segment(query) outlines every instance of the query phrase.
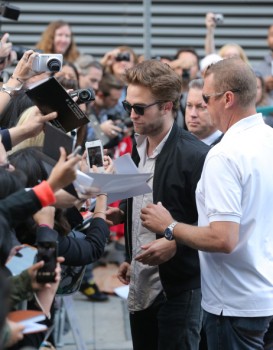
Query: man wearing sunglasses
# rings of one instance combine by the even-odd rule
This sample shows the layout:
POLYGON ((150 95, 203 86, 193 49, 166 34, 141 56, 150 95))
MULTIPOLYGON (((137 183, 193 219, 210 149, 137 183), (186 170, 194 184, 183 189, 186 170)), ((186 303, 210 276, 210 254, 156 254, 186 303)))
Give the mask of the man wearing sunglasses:
MULTIPOLYGON (((154 192, 127 200, 127 206, 115 214, 116 221, 124 220, 127 231, 125 235, 128 259, 120 266, 119 277, 122 282, 130 285, 128 304, 134 350, 170 350, 180 349, 197 350, 202 318, 198 251, 157 236, 157 230, 150 231, 141 226, 140 212, 147 204, 162 202, 172 213, 176 219, 193 224, 197 221, 197 213, 195 201, 195 189, 201 173, 208 146, 183 129, 176 126, 175 117, 179 106, 182 84, 181 77, 166 64, 156 60, 148 60, 137 65, 126 72, 126 78, 128 86, 126 100, 122 102, 133 123, 137 141, 134 146, 132 156, 138 167, 140 172, 152 174, 148 183, 154 192)), ((112 208, 107 219, 113 219, 114 212, 112 208)))
MULTIPOLYGON (((186 225, 184 221, 177 224, 173 232, 174 239, 178 242, 199 250, 202 284, 202 305, 204 312, 204 324, 209 350, 232 350, 236 349, 245 350, 273 349, 273 271, 272 267, 273 255, 273 237, 272 233, 273 216, 268 213, 268 208, 273 208, 273 183, 272 179, 273 159, 272 155, 273 145, 273 129, 265 124, 261 114, 257 114, 255 105, 257 89, 256 77, 249 65, 236 58, 222 60, 209 67, 205 73, 203 95, 213 122, 224 134, 222 141, 211 149, 206 159, 202 175, 197 187, 196 196, 199 217, 197 226, 186 225)), ((143 226, 162 234, 166 227, 172 223, 176 218, 161 205, 152 204, 142 210, 141 218, 143 226)))

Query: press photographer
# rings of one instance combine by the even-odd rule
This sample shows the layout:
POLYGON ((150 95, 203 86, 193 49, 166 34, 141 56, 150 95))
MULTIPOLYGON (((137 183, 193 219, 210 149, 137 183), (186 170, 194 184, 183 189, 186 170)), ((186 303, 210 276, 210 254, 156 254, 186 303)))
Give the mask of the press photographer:
POLYGON ((105 73, 100 83, 96 94, 94 103, 89 107, 88 116, 91 121, 88 125, 87 136, 87 141, 92 141, 96 139, 101 139, 104 146, 109 146, 109 142, 114 139, 118 138, 115 143, 116 145, 119 141, 125 126, 121 124, 123 119, 123 115, 118 110, 115 106, 117 105, 121 95, 124 84, 113 75, 111 74, 105 73))

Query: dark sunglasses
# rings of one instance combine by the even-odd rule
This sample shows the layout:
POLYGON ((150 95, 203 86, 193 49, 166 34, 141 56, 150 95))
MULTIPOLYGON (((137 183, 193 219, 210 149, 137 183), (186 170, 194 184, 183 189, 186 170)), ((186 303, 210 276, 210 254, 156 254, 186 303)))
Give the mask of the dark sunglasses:
POLYGON ((205 103, 208 104, 210 98, 213 97, 218 97, 223 95, 227 92, 230 91, 234 93, 236 92, 240 92, 240 90, 238 89, 234 89, 232 90, 227 90, 223 92, 213 94, 209 95, 207 95, 203 94, 202 96, 205 103))
POLYGON ((162 101, 157 101, 151 104, 147 105, 140 105, 136 104, 132 105, 128 102, 125 99, 123 102, 122 100, 123 107, 125 110, 125 111, 129 113, 129 115, 131 114, 132 110, 133 109, 136 114, 139 115, 143 116, 145 112, 145 108, 146 109, 154 105, 159 104, 164 102, 162 101))

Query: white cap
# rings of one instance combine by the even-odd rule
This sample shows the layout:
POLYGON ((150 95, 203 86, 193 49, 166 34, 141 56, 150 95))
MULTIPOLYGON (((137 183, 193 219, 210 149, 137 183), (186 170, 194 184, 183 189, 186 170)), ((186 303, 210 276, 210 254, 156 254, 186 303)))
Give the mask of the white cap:
POLYGON ((217 54, 213 53, 204 57, 200 62, 200 71, 202 72, 210 65, 219 61, 223 59, 222 57, 217 54))

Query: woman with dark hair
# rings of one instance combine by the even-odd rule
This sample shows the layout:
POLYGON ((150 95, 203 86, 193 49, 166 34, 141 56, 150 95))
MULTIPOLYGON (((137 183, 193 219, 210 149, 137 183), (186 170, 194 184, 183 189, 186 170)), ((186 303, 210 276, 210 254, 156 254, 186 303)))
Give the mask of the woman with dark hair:
MULTIPOLYGON (((0 184, 1 182, 0 191, 0 200, 7 198, 11 194, 18 191, 23 188, 25 183, 26 179, 22 173, 18 172, 10 172, 5 169, 0 167, 0 184)), ((5 224, 1 221, 0 240, 0 265, 3 267, 5 264, 12 248, 12 247, 16 241, 14 233, 11 229, 7 229, 5 224)), ((2 217, 0 214, 0 220, 2 217)), ((2 219, 6 222, 6 220, 2 219)))
MULTIPOLYGON (((65 258, 65 265, 62 266, 62 275, 69 277, 69 281, 71 281, 79 287, 81 278, 83 274, 85 265, 98 259, 103 253, 109 234, 109 228, 105 221, 106 201, 106 194, 97 195, 97 201, 92 220, 87 228, 83 231, 86 235, 82 237, 77 236, 75 231, 71 229, 68 221, 61 210, 50 207, 43 208, 33 216, 32 221, 16 227, 16 235, 23 244, 27 242, 32 244, 46 237, 54 237, 58 242, 58 255, 65 258), (71 270, 70 266, 82 266, 82 270, 71 270), (67 275, 71 272, 71 275, 67 275)), ((15 168, 23 172, 27 179, 26 186, 31 187, 44 180, 48 177, 47 172, 40 157, 39 151, 34 148, 26 148, 18 151, 12 154, 9 159, 15 168)), ((25 336, 23 342, 19 345, 32 345, 36 346, 40 342, 41 338, 38 334, 36 338, 32 336, 28 337, 25 336)), ((65 284, 61 282, 59 288, 60 292, 66 292, 69 290, 75 291, 73 284, 65 284)), ((35 304, 31 303, 29 308, 35 308, 35 304)), ((80 212, 77 212, 79 217, 81 218, 80 212)), ((52 323, 48 319, 47 322, 52 323)))
MULTIPOLYGON (((1 211, 0 220, 0 283, 1 287, 0 304, 1 313, 0 318, 0 348, 2 349, 10 346, 14 344, 18 341, 23 338, 22 330, 25 326, 6 320, 7 313, 17 306, 18 303, 25 300, 30 300, 35 297, 39 302, 45 314, 49 315, 51 305, 59 283, 60 277, 60 269, 59 264, 56 278, 57 284, 52 284, 50 290, 44 285, 36 283, 36 274, 38 269, 42 267, 43 262, 36 263, 16 276, 11 276, 11 272, 6 266, 7 261, 11 258, 14 253, 11 248, 15 244, 11 241, 14 236, 14 231, 9 223, 1 211)), ((23 174, 17 171, 10 172, 5 169, 0 167, 0 198, 1 204, 5 199, 9 200, 10 195, 24 188, 26 179, 23 174)))
MULTIPOLYGON (((54 220, 55 211, 48 208, 43 209, 43 213, 38 214, 36 221, 39 221, 32 227, 35 227, 35 233, 40 234, 40 232, 46 233, 54 228, 58 231, 59 254, 65 258, 65 265, 85 265, 98 259, 103 254, 105 245, 109 235, 109 228, 105 221, 106 199, 106 195, 98 195, 94 212, 91 222, 84 232, 86 235, 84 239, 80 239, 66 235, 72 230, 69 224, 69 219, 64 216, 60 209, 56 209, 55 222, 50 229, 51 224, 54 220), (40 222, 40 220, 45 220, 49 222, 40 222), (56 221, 56 216, 59 219, 56 221)), ((29 148, 20 150, 12 154, 9 159, 11 163, 16 169, 20 169, 27 177, 27 187, 31 187, 47 178, 47 173, 36 148, 29 148)), ((19 236, 27 238, 26 233, 29 238, 29 224, 27 229, 17 228, 17 232, 21 231, 19 236)), ((76 210, 75 214, 82 220, 80 213, 76 210)))
POLYGON ((6 106, 0 117, 0 124, 1 128, 10 128, 16 126, 17 123, 20 118, 21 115, 25 110, 34 105, 33 103, 26 94, 24 90, 20 90, 15 92, 12 96, 11 100, 9 102, 6 106))

